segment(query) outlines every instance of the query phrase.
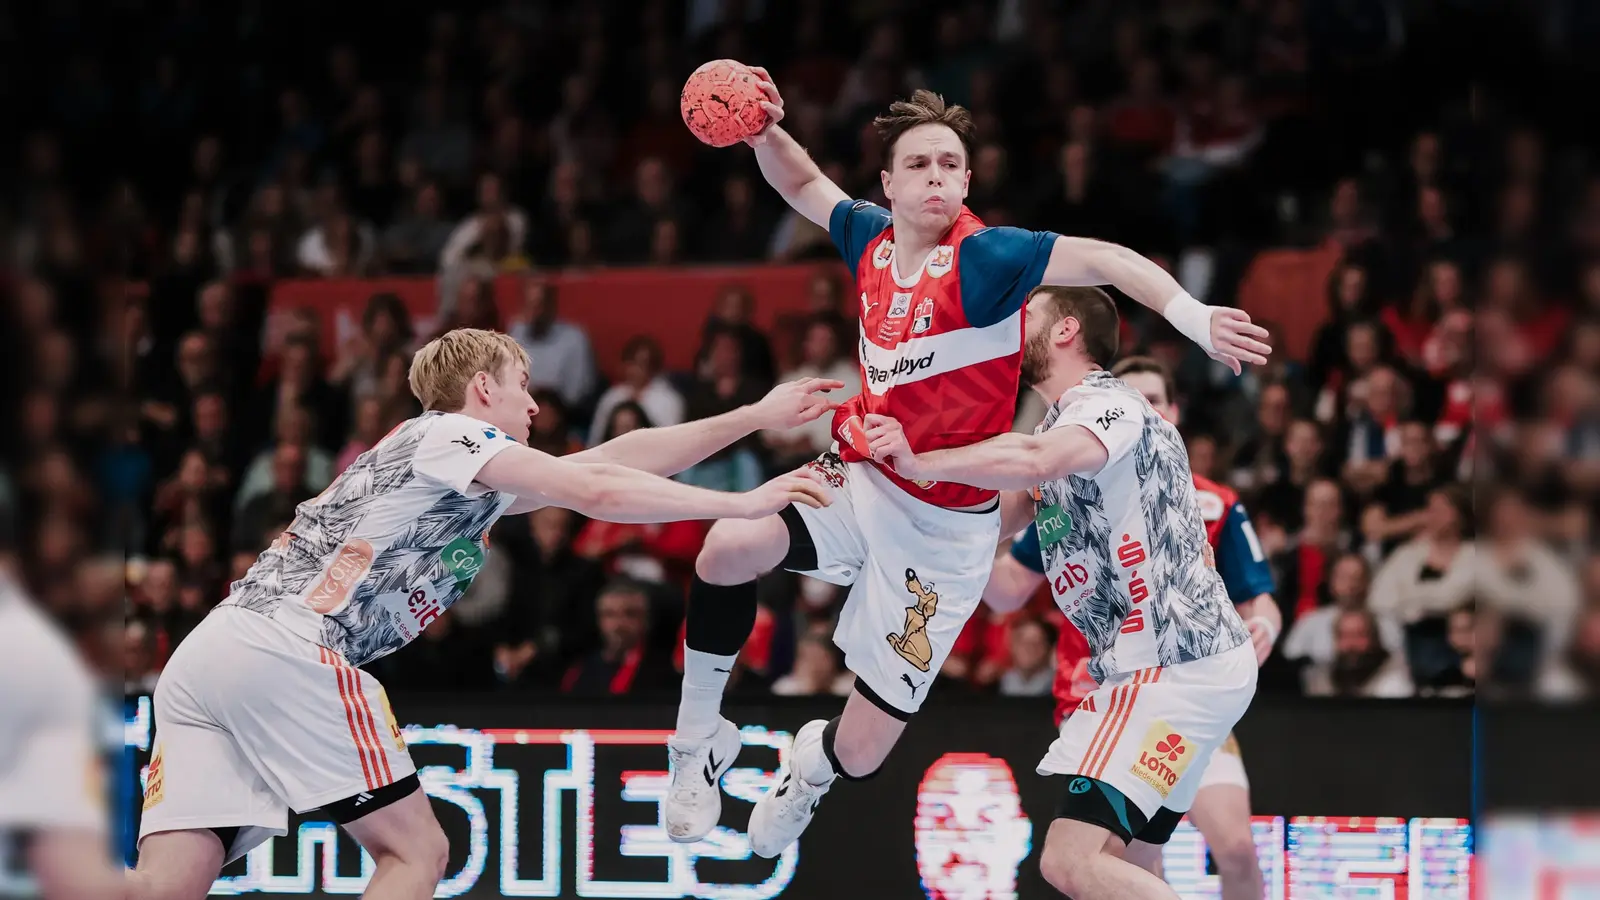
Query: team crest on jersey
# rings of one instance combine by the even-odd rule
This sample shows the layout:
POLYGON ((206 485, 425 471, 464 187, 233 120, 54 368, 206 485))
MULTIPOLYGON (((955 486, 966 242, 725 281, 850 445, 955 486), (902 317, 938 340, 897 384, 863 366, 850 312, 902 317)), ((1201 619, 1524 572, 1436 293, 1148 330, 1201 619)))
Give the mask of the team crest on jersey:
POLYGON ((949 245, 940 245, 935 248, 927 265, 927 273, 930 277, 938 278, 948 273, 953 266, 953 247, 949 245))
POLYGON ((902 634, 890 634, 885 637, 895 652, 922 672, 929 672, 932 659, 932 647, 927 631, 928 621, 936 614, 939 595, 933 591, 932 585, 923 584, 913 569, 907 568, 905 574, 907 590, 916 598, 912 605, 905 608, 905 624, 902 634))
POLYGON ((1225 512, 1225 507, 1221 497, 1213 492, 1196 490, 1196 497, 1203 521, 1209 523, 1221 520, 1225 512))
POLYGON ((875 269, 881 269, 885 268, 892 262, 893 256, 893 244, 892 240, 885 239, 879 244, 872 257, 872 263, 875 269))
POLYGON ((893 292, 891 306, 887 314, 889 318, 900 318, 905 316, 909 313, 911 300, 914 295, 910 292, 893 292))
POLYGON ((913 334, 921 334, 931 329, 934 307, 934 302, 932 298, 924 298, 916 307, 911 330, 913 334))

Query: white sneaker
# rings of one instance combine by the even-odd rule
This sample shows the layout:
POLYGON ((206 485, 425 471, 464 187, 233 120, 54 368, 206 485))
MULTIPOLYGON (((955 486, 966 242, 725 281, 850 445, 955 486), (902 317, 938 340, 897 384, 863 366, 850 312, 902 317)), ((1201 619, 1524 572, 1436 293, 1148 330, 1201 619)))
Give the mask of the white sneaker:
POLYGON ((668 836, 673 842, 690 843, 699 841, 717 825, 720 818, 722 799, 719 782, 736 758, 742 745, 742 739, 736 725, 722 718, 717 731, 711 738, 696 741, 671 737, 667 742, 671 774, 671 783, 665 809, 665 819, 668 836))
POLYGON ((806 745, 808 753, 821 753, 822 734, 827 724, 825 720, 812 720, 799 730, 780 770, 776 787, 769 790, 754 807, 749 821, 749 838, 752 851, 763 858, 775 858, 796 841, 812 819, 821 798, 831 786, 834 778, 821 785, 810 784, 792 770, 799 748, 806 745))

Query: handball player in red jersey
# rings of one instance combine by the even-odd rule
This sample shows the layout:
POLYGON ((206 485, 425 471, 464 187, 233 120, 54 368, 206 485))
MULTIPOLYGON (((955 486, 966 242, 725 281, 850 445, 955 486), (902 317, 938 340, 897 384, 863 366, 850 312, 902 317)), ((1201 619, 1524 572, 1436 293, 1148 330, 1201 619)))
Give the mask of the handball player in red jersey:
MULTIPOLYGON (((1250 634, 1259 665, 1267 659, 1281 629, 1281 614, 1273 598, 1274 580, 1248 516, 1233 490, 1194 474, 1193 481, 1216 568, 1250 634)), ((1217 865, 1223 900, 1243 900, 1262 897, 1263 880, 1252 832, 1248 781, 1237 741, 1230 736, 1206 766, 1188 816, 1201 832, 1217 865)), ((1006 613, 1023 605, 1045 581, 1037 527, 1031 523, 1005 554, 997 558, 982 599, 995 610, 1006 613)), ((1067 622, 1059 631, 1053 691, 1057 726, 1098 686, 1088 671, 1091 653, 1085 637, 1067 622)), ((1171 374, 1163 364, 1147 357, 1130 357, 1117 364, 1111 372, 1145 397, 1158 413, 1176 425, 1178 413, 1171 374)), ((1124 858, 1162 877, 1162 845, 1137 838, 1128 844, 1124 858)))
POLYGON ((1179 331, 1238 372, 1241 362, 1265 363, 1266 332, 1240 311, 1206 306, 1191 298, 1163 268, 1120 245, 1021 229, 987 227, 966 208, 973 127, 970 112, 922 90, 875 120, 885 151, 881 180, 890 209, 845 195, 780 126, 784 102, 765 70, 757 68, 771 125, 750 139, 763 176, 796 211, 828 231, 855 279, 861 306, 859 343, 863 390, 834 413, 836 448, 809 465, 831 491, 832 503, 821 511, 792 507, 763 520, 716 524, 697 560, 687 613, 684 681, 676 731, 668 743, 672 779, 665 815, 669 837, 678 842, 699 841, 717 825, 721 810, 720 780, 740 751, 741 733, 719 711, 724 686, 756 615, 756 578, 776 568, 851 587, 834 632, 856 684, 841 716, 801 727, 773 785, 751 813, 750 848, 761 857, 775 857, 797 839, 835 779, 866 779, 876 771, 923 700, 958 634, 980 600, 1001 528, 997 492, 953 483, 907 480, 869 459, 865 430, 882 416, 898 419, 916 453, 972 444, 1010 430, 1020 385, 1026 298, 1037 285, 1111 285, 1166 317, 1179 331))

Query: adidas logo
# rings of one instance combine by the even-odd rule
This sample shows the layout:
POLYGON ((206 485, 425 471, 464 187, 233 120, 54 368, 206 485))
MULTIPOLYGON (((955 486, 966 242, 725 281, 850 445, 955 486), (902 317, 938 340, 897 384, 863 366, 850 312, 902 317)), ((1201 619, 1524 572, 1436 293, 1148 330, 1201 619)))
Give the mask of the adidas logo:
POLYGON ((373 795, 366 792, 361 792, 356 797, 354 803, 355 806, 359 806, 373 799, 373 795))

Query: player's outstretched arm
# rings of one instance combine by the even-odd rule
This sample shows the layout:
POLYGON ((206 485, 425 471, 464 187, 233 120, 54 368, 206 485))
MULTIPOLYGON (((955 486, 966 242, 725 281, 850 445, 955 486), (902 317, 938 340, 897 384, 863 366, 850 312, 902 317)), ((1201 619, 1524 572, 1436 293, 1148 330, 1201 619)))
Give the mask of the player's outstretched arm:
POLYGON ((752 66, 768 99, 762 103, 771 124, 761 132, 745 141, 754 147, 758 166, 763 176, 791 207, 815 224, 827 230, 832 211, 838 202, 851 199, 822 172, 803 147, 777 124, 784 117, 784 102, 766 69, 752 66))
POLYGON ((864 420, 871 457, 890 466, 903 477, 914 480, 946 481, 999 490, 1021 490, 1070 475, 1096 473, 1109 461, 1108 447, 1085 427, 1078 425, 1058 427, 1037 436, 1009 432, 972 445, 913 454, 898 421, 871 413, 864 420))
POLYGON ((843 382, 829 379, 807 378, 777 385, 761 401, 714 417, 676 425, 635 430, 594 447, 562 458, 575 463, 612 463, 666 477, 676 475, 753 432, 766 429, 782 430, 802 425, 832 411, 838 405, 825 397, 824 392, 844 388, 843 382))
POLYGON ((1004 614, 1012 612, 1022 607, 1044 581, 1044 575, 1025 566, 1014 558, 1008 548, 1002 548, 995 558, 989 579, 982 593, 982 601, 997 613, 1004 614))
POLYGON ((1239 374, 1241 362, 1264 364, 1271 349, 1265 342, 1269 334, 1240 310, 1205 305, 1194 299, 1161 266, 1124 246, 1086 238, 1062 236, 1056 238, 1042 279, 1044 284, 1090 286, 1111 285, 1166 318, 1180 332, 1239 374))
POLYGON ((562 506, 600 520, 622 523, 647 523, 728 518, 762 518, 797 502, 817 508, 829 502, 822 485, 805 475, 793 473, 773 479, 755 490, 740 494, 715 491, 680 484, 650 473, 608 463, 577 463, 519 445, 504 449, 480 469, 475 480, 489 488, 517 495, 522 502, 538 497, 542 505, 562 506))

